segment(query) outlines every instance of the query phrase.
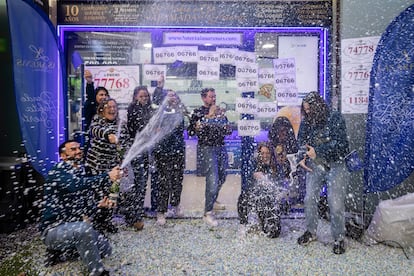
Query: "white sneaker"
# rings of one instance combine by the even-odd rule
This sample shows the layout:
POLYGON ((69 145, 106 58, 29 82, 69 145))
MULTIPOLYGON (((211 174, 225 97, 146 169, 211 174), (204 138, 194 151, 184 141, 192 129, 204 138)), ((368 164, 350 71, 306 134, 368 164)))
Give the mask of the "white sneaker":
POLYGON ((162 213, 158 212, 157 215, 157 224, 161 226, 166 224, 166 219, 164 213, 162 213))
POLYGON ((203 218, 204 221, 209 225, 213 227, 217 227, 218 225, 218 223, 213 214, 213 212, 209 211, 211 212, 206 212, 203 218))
POLYGON ((172 213, 174 217, 179 218, 184 216, 182 211, 180 207, 181 206, 173 206, 171 209, 172 213))
POLYGON ((241 238, 245 237, 247 234, 247 230, 248 230, 246 225, 242 224, 240 224, 238 228, 238 236, 241 238))
POLYGON ((221 202, 216 201, 214 204, 213 209, 216 210, 224 210, 226 209, 225 205, 220 203, 221 202))

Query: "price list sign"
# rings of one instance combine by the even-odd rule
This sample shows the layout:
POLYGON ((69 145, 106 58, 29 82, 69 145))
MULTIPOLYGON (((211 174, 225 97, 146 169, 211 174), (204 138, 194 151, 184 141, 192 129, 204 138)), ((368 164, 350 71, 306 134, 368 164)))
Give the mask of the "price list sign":
POLYGON ((376 49, 380 37, 364 37, 366 38, 348 39, 342 40, 341 86, 342 95, 341 102, 342 100, 341 109, 342 113, 351 114, 366 114, 368 111, 368 101, 369 91, 370 73, 372 66, 373 59, 376 49))

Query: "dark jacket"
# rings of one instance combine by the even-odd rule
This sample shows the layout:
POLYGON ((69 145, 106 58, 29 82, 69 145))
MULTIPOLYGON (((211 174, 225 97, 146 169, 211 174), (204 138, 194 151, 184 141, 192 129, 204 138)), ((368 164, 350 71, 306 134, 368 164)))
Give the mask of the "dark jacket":
POLYGON ((84 104, 84 131, 88 131, 90 125, 93 119, 93 118, 97 111, 96 95, 95 92, 94 83, 92 82, 93 83, 88 83, 87 82, 85 91, 86 93, 86 100, 84 104))
POLYGON ((321 158, 327 162, 334 162, 339 160, 346 156, 349 152, 349 145, 346 132, 346 126, 345 121, 340 113, 336 111, 331 111, 328 117, 326 124, 322 125, 311 125, 309 122, 302 120, 299 130, 298 137, 298 144, 302 147, 307 144, 315 148, 317 158, 321 158))
POLYGON ((108 174, 106 173, 94 176, 85 176, 83 170, 74 168, 72 165, 64 161, 61 161, 54 166, 49 172, 44 185, 44 202, 42 215, 39 227, 42 232, 47 228, 54 227, 65 222, 82 221, 82 214, 90 214, 89 206, 85 203, 86 201, 82 198, 78 198, 87 190, 98 190, 108 188, 111 182, 108 174))
POLYGON ((188 128, 188 134, 191 136, 197 135, 198 139, 198 145, 203 146, 224 146, 224 140, 225 136, 231 134, 231 130, 228 125, 228 121, 226 117, 219 119, 206 119, 205 117, 209 112, 209 107, 202 106, 194 110, 190 120, 190 124, 188 128), (197 122, 201 122, 203 126, 199 132, 196 131, 196 126, 197 122))
POLYGON ((167 94, 167 91, 162 88, 158 87, 156 87, 153 93, 153 100, 152 102, 159 106, 160 105, 161 105, 167 94))
POLYGON ((151 107, 151 103, 146 104, 148 105, 143 106, 138 103, 134 103, 129 105, 127 112, 127 129, 131 139, 133 142, 133 140, 138 132, 142 131, 146 125, 147 125, 154 113, 154 109, 151 107))
MULTIPOLYGON (((184 130, 184 120, 182 120, 174 129, 171 133, 167 135, 155 146, 153 150, 154 154, 159 155, 159 154, 164 155, 170 155, 183 154, 185 147, 185 143, 183 134, 184 130)), ((178 112, 176 113, 167 114, 164 116, 178 116, 182 118, 182 114, 178 112)), ((167 118, 166 123, 175 119, 169 120, 167 118)))

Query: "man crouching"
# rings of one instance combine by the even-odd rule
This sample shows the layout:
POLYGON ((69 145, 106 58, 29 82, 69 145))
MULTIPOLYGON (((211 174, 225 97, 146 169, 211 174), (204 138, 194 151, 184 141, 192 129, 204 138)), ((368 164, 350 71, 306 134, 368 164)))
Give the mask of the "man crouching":
MULTIPOLYGON (((55 254, 71 250, 77 253, 84 264, 87 265, 90 275, 109 275, 109 273, 104 267, 101 257, 109 256, 111 253, 111 247, 107 239, 94 230, 88 219, 93 209, 88 202, 89 201, 81 196, 85 190, 96 189, 106 190, 113 182, 121 178, 120 167, 115 167, 110 172, 94 176, 86 176, 81 162, 83 153, 78 142, 73 140, 69 140, 59 145, 59 155, 62 160, 53 167, 49 172, 44 185, 44 203, 40 226, 40 230, 49 255, 46 265, 53 265, 55 254)), ((109 199, 105 197, 97 205, 98 208, 111 208, 113 203, 109 199)))

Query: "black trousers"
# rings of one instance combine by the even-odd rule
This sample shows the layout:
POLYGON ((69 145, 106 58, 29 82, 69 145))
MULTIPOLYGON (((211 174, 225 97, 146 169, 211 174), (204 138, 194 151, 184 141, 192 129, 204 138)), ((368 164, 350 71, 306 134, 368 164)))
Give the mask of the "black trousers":
POLYGON ((158 187, 158 193, 157 212, 167 212, 169 202, 171 206, 178 206, 180 203, 183 186, 183 178, 185 163, 185 159, 183 150, 178 152, 174 152, 174 154, 166 154, 154 153, 156 168, 158 172, 158 180, 159 178, 158 187))
POLYGON ((258 215, 259 220, 261 227, 263 231, 267 236, 271 238, 275 238, 279 236, 281 231, 281 223, 280 219, 281 215, 281 203, 280 199, 276 193, 271 189, 264 188, 260 186, 254 186, 249 189, 241 193, 238 200, 238 212, 241 224, 248 224, 248 217, 249 213, 254 212, 258 215))

